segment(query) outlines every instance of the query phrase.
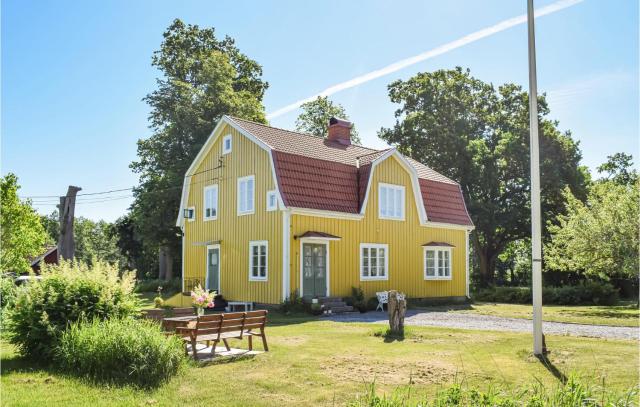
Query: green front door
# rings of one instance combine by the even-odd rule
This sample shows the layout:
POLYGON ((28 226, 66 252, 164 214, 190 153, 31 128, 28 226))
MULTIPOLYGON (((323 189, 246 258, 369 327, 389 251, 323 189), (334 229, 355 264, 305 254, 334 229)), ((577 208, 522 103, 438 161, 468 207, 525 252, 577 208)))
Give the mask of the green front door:
POLYGON ((327 296, 327 245, 321 244, 303 243, 303 272, 303 296, 309 298, 327 296))
POLYGON ((207 246, 207 265, 206 284, 206 288, 210 291, 216 291, 217 294, 220 294, 220 248, 217 244, 213 246, 207 246))

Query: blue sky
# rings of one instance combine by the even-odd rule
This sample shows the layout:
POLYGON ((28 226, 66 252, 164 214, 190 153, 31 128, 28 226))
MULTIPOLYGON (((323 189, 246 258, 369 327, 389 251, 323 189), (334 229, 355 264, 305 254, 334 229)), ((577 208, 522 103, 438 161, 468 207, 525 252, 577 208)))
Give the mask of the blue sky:
MULTIPOLYGON (((264 102, 269 113, 329 87, 437 47, 526 12, 526 0, 446 1, 269 1, 121 1, 91 2, 2 0, 2 44, 1 170, 19 175, 23 196, 64 194, 68 184, 80 185, 86 193, 134 186, 138 177, 129 170, 129 163, 136 159, 136 140, 149 136, 147 116, 149 111, 142 98, 154 88, 158 72, 150 66, 151 54, 159 47, 163 32, 174 18, 217 29, 217 35, 234 37, 239 48, 264 66, 264 79, 271 83, 264 102)), ((639 155, 638 2, 629 0, 586 0, 536 20, 539 92, 548 92, 553 117, 581 143, 583 163, 594 169, 611 154, 621 151, 639 155)), ((527 87, 526 25, 519 25, 330 96, 346 107, 366 146, 385 147, 376 135, 379 128, 393 125, 395 107, 388 98, 386 85, 397 79, 406 79, 418 72, 458 66, 470 68, 474 76, 495 84, 514 82, 527 87)), ((125 213, 131 200, 127 191, 112 194, 109 201, 87 197, 77 206, 77 215, 110 221, 125 213)), ((297 110, 270 119, 273 126, 293 128, 297 110)), ((40 198, 36 207, 44 214, 56 209, 51 198, 40 198)), ((536 9, 555 3, 537 0, 536 9)))

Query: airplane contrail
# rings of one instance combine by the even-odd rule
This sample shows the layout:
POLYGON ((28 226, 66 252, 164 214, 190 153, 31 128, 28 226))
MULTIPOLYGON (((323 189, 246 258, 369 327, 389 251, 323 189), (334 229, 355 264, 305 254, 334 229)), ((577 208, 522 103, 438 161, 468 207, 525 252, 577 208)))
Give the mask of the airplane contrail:
MULTIPOLYGON (((447 43, 425 52, 396 62, 379 69, 375 70, 329 87, 318 93, 285 106, 267 114, 267 118, 271 119, 282 115, 297 109, 301 104, 312 101, 321 96, 328 96, 390 74, 410 66, 448 52, 518 25, 526 23, 528 15, 524 14, 500 22, 447 43)), ((535 10, 535 18, 554 13, 561 10, 583 2, 585 0, 561 0, 551 4, 535 10)))

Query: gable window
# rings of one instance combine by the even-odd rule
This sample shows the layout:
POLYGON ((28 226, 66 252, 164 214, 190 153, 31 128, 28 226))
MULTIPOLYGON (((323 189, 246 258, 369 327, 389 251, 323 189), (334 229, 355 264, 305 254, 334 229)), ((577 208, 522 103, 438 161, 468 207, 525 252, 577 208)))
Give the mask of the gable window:
POLYGON ((428 280, 431 279, 451 279, 451 248, 436 248, 424 247, 424 278, 428 280))
POLYGON ((238 215, 243 215, 250 214, 254 213, 254 200, 255 178, 253 175, 244 177, 238 178, 237 193, 237 209, 238 215))
POLYGON ((277 209, 277 194, 275 190, 269 190, 271 191, 267 191, 266 200, 266 210, 269 211, 273 211, 277 209))
POLYGON ((268 274, 268 241, 251 241, 249 244, 249 279, 256 281, 266 281, 268 274))
POLYGON ((203 212, 204 220, 212 220, 217 219, 218 207, 218 184, 204 187, 204 210, 203 212))
POLYGON ((374 244, 364 243, 360 245, 360 274, 361 280, 388 280, 388 245, 384 244, 374 244))
POLYGON ((231 134, 229 134, 223 137, 222 148, 222 155, 227 154, 231 152, 232 150, 232 138, 231 134))
POLYGON ((190 208, 185 208, 183 211, 183 217, 189 221, 189 222, 193 222, 195 219, 195 207, 188 207, 190 208))
POLYGON ((379 218, 383 219, 404 220, 405 214, 405 190, 404 186, 379 183, 379 189, 378 193, 379 197, 379 218))

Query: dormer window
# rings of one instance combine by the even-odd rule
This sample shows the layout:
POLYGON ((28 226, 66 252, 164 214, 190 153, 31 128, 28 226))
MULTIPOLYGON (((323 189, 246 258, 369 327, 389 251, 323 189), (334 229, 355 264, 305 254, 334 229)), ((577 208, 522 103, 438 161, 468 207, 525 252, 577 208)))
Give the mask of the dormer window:
POLYGON ((405 216, 405 190, 404 186, 381 183, 379 185, 379 219, 404 220, 405 216))
POLYGON ((232 148, 232 136, 233 135, 229 134, 223 137, 222 148, 222 155, 227 154, 231 152, 232 148))

